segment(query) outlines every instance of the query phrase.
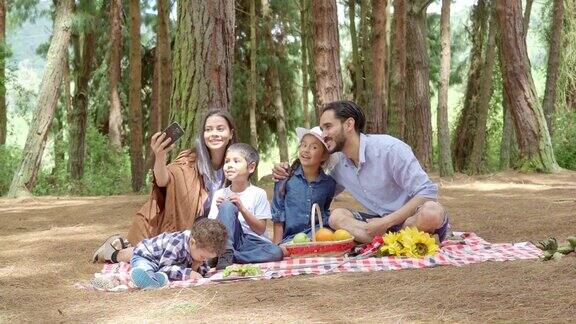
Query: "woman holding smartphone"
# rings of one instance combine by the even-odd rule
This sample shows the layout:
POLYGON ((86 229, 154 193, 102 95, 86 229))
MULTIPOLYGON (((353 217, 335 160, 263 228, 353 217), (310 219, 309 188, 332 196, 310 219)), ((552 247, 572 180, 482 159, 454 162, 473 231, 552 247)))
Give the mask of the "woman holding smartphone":
POLYGON ((189 229, 197 218, 207 217, 213 193, 224 185, 225 177, 222 169, 225 153, 229 145, 237 142, 233 119, 229 113, 221 110, 211 110, 206 115, 196 137, 196 147, 182 152, 171 163, 167 164, 167 153, 174 148, 174 140, 165 133, 173 134, 170 127, 164 132, 160 132, 153 135, 150 144, 155 156, 153 186, 149 199, 133 217, 132 224, 126 239, 117 234, 109 237, 93 254, 92 262, 129 262, 134 246, 143 239, 155 236, 165 232, 171 232, 189 229))

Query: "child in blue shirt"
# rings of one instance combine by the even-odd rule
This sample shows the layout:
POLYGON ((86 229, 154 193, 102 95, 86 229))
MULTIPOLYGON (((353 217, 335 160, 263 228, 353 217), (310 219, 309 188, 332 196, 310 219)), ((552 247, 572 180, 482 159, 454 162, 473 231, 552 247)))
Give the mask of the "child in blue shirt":
POLYGON ((329 210, 336 188, 336 182, 324 172, 323 168, 330 164, 330 157, 319 127, 315 127, 310 130, 298 127, 296 132, 299 139, 298 158, 294 162, 291 168, 292 172, 288 178, 275 184, 272 206, 272 214, 274 235, 273 242, 277 244, 290 241, 297 233, 304 232, 310 237, 311 230, 310 215, 312 206, 315 202, 321 207, 323 222, 328 227, 329 210))
POLYGON ((130 275, 133 282, 137 287, 147 289, 160 288, 168 284, 169 280, 185 280, 191 278, 196 279, 204 277, 209 269, 206 263, 207 259, 216 257, 224 251, 227 237, 226 229, 223 224, 214 220, 202 219, 195 222, 190 230, 161 234, 155 237, 143 240, 136 247, 130 262, 132 269, 130 275))

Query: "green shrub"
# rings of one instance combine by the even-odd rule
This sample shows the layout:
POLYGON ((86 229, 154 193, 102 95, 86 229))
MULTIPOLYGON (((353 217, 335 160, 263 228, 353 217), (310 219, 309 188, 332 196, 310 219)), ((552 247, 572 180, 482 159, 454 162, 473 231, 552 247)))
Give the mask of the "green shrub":
POLYGON ((128 152, 116 152, 109 147, 107 137, 99 133, 94 127, 89 127, 86 136, 86 152, 84 166, 84 176, 79 180, 71 180, 68 171, 63 168, 59 170, 45 171, 41 172, 39 176, 38 182, 34 189, 34 195, 115 195, 130 192, 131 188, 130 160, 128 152))
POLYGON ((576 170, 576 141, 574 140, 576 137, 576 112, 568 113, 561 117, 556 117, 554 124, 554 131, 552 140, 556 159, 558 164, 563 168, 572 170, 576 170))
POLYGON ((5 195, 8 191, 15 171, 20 161, 22 152, 21 153, 21 149, 12 146, 0 145, 0 195, 5 195))

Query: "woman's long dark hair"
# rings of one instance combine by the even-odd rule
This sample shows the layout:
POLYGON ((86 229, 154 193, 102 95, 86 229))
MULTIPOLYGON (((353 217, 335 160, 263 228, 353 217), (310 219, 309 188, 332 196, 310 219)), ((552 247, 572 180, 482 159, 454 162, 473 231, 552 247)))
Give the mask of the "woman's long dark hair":
MULTIPOLYGON (((197 167, 200 174, 207 177, 211 182, 215 181, 215 170, 212 166, 210 152, 207 147, 204 138, 204 132, 207 119, 212 116, 218 116, 223 118, 226 120, 229 127, 232 132, 232 137, 226 147, 226 149, 232 144, 237 142, 237 133, 233 118, 227 111, 216 109, 211 109, 204 118, 197 132, 196 139, 197 167)), ((223 161, 222 162, 218 169, 222 167, 223 161)))

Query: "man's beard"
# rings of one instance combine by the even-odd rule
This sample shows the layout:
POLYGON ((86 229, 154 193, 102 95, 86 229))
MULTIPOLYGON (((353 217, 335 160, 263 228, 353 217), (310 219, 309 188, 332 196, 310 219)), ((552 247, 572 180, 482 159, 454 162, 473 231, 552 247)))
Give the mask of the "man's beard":
POLYGON ((334 141, 335 145, 333 149, 328 152, 331 153, 341 152, 342 151, 345 143, 345 140, 342 139, 343 136, 341 134, 337 137, 339 138, 333 138, 332 140, 334 141))

